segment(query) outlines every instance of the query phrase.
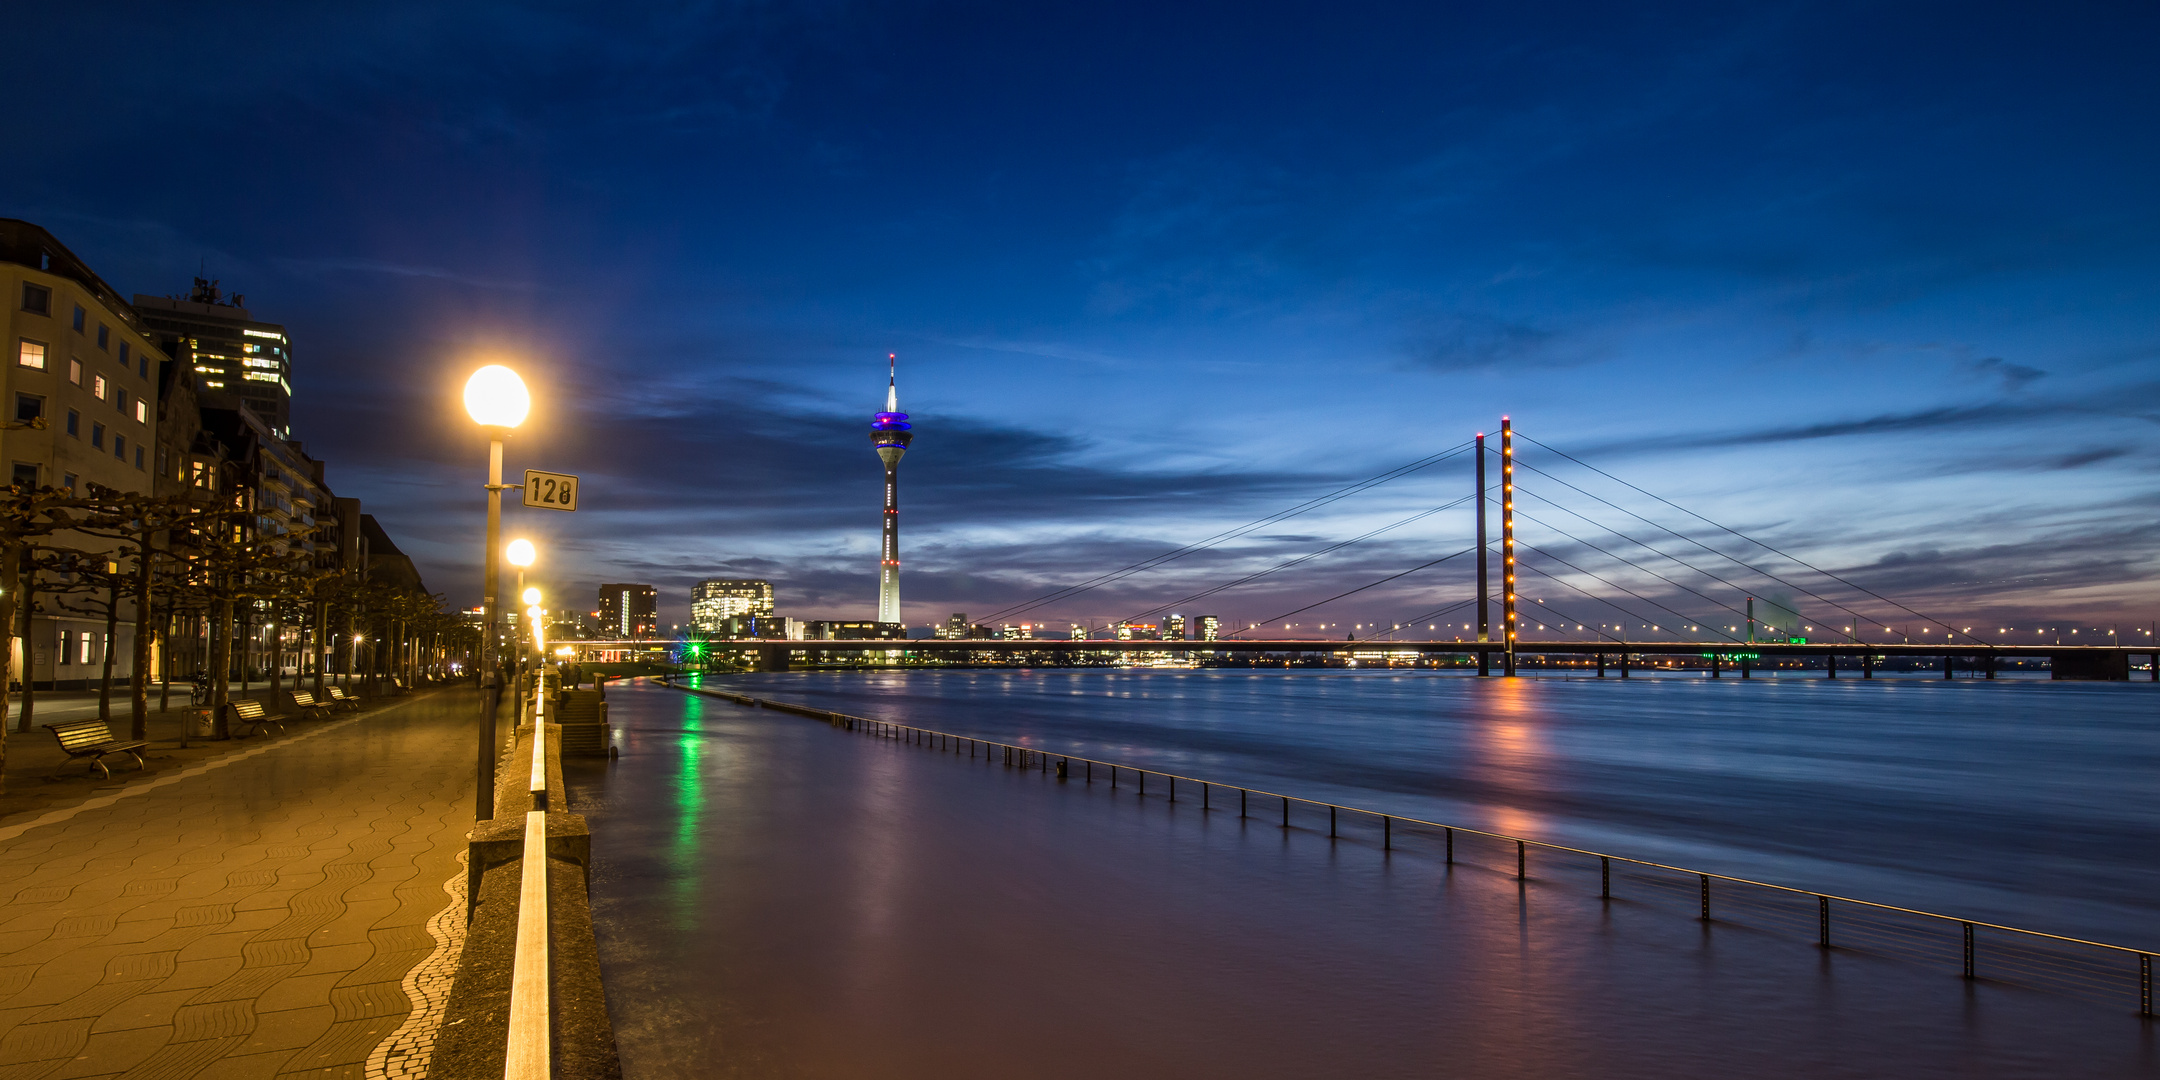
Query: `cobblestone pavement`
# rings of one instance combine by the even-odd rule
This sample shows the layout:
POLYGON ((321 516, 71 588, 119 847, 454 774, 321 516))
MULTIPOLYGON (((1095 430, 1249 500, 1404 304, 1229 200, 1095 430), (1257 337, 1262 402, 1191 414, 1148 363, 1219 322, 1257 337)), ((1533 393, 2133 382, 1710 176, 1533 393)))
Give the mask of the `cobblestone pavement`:
POLYGON ((445 883, 463 878, 459 860, 471 822, 474 692, 459 689, 408 699, 351 718, 293 725, 289 738, 38 818, 0 831, 0 1079, 364 1076, 396 1057, 398 1076, 421 1076, 412 1049, 432 1043, 431 1027, 409 1022, 414 1002, 441 998, 421 968, 438 967, 463 921, 437 919, 456 899, 445 883))

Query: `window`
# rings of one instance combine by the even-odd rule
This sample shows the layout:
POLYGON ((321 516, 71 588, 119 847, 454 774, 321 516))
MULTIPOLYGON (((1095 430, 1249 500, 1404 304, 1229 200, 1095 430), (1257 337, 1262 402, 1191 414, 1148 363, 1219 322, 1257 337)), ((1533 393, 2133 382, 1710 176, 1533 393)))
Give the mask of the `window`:
POLYGON ((105 426, 95 422, 92 426, 91 445, 95 448, 103 450, 105 443, 105 426))
POLYGON ((134 459, 134 467, 139 471, 143 471, 145 459, 143 446, 138 445, 135 450, 134 459))
POLYGON ((15 422, 22 423, 39 419, 44 416, 44 398, 34 395, 18 393, 15 398, 16 405, 15 422))
POLYGON ((127 389, 123 387, 118 387, 115 393, 116 408, 124 414, 128 411, 129 395, 127 389))
POLYGON ((94 397, 103 401, 107 395, 107 381, 103 375, 93 375, 91 386, 94 397))
POLYGON ((126 438, 116 433, 113 440, 113 449, 115 457, 121 459, 124 463, 127 457, 126 450, 126 438))
POLYGON ((128 365, 130 360, 130 344, 123 342, 118 347, 117 354, 119 363, 124 371, 128 365))
POLYGON ((80 416, 78 411, 71 409, 67 411, 66 426, 66 434, 79 437, 80 416))
POLYGON ((58 650, 58 657, 61 665, 73 665, 74 649, 75 651, 76 631, 64 629, 60 632, 60 646, 58 650))
POLYGON ((39 471, 39 465, 32 463, 24 463, 18 462, 13 465, 11 482, 15 485, 25 488, 34 488, 38 485, 39 471))
POLYGON ((74 474, 70 473, 63 475, 63 482, 62 486, 71 493, 75 492, 79 485, 78 477, 74 474))
POLYGON ((145 400, 138 398, 134 404, 134 418, 139 423, 147 423, 147 404, 145 400))
POLYGON ((46 287, 26 282, 23 286, 21 310, 42 315, 50 315, 50 290, 46 287))
POLYGON ((147 351, 138 355, 138 362, 139 376, 147 379, 149 376, 149 357, 147 351))
POLYGON ((78 386, 82 385, 83 373, 83 365, 79 358, 70 358, 69 376, 70 382, 78 386))
POLYGON ((75 331, 82 332, 85 326, 86 313, 85 309, 80 306, 75 306, 73 310, 72 327, 75 331))
POLYGON ((101 349, 107 349, 109 344, 109 328, 106 324, 100 323, 97 329, 96 338, 97 347, 101 349))
POLYGON ((23 339, 19 342, 18 357, 18 365, 42 371, 46 368, 47 347, 44 343, 23 339))

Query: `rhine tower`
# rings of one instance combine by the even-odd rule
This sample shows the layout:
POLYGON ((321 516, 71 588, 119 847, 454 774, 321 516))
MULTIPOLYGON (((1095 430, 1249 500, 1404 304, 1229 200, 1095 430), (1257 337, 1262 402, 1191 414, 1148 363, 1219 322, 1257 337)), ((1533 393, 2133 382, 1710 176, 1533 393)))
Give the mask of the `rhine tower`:
POLYGON ((896 383, 896 356, 889 354, 889 382, 885 411, 875 414, 870 434, 877 454, 885 465, 885 499, 881 549, 878 622, 898 624, 901 620, 899 589, 899 515, 897 499, 897 468, 912 439, 911 425, 906 413, 898 411, 896 383))

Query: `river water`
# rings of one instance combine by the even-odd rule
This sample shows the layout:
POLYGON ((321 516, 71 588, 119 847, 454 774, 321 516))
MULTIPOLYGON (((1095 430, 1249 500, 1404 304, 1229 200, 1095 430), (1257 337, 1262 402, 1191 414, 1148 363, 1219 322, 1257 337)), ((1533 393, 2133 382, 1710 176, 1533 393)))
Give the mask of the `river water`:
MULTIPOLYGON (((609 691, 621 759, 573 770, 574 794, 594 825, 594 919, 630 1076, 1342 1075, 1346 1076, 2153 1075, 2154 1031, 2112 987, 2096 1001, 1986 979, 1995 944, 1984 938, 1980 982, 1959 979, 1956 958, 1814 948, 1812 937, 1738 915, 1704 924, 1688 903, 1630 882, 1601 902, 1595 866, 1539 866, 1518 883, 1511 852, 1469 851, 1451 868, 1428 836, 1387 852, 1362 822, 1331 841, 1323 815, 1238 817, 1225 792, 1213 806, 1055 779, 652 686, 609 691)), ((710 685, 940 730, 1894 904, 2146 948, 2160 945, 2160 687, 2016 680, 1467 677, 1450 673, 1034 670, 732 675, 710 685)))

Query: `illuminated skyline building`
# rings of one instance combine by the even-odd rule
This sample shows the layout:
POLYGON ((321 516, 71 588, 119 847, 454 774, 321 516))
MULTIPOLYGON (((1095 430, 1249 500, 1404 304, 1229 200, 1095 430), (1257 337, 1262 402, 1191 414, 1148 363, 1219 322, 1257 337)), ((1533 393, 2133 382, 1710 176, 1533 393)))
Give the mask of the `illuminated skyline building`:
POLYGON ((192 370, 199 398, 207 405, 249 409, 280 439, 291 439, 291 343, 283 325, 254 320, 240 295, 223 295, 217 281, 197 277, 186 297, 161 297, 135 294, 132 305, 157 336, 168 357, 192 370))
POLYGON ((697 583, 692 589, 691 624, 701 632, 718 633, 725 628, 729 619, 741 616, 770 618, 775 614, 774 591, 770 582, 762 580, 742 580, 708 579, 697 583))
POLYGON ((898 624, 902 621, 899 588, 899 515, 897 495, 897 468, 913 437, 907 414, 898 410, 896 384, 896 356, 889 355, 889 383, 885 410, 875 414, 870 435, 876 452, 885 467, 885 498, 882 528, 877 622, 898 624))
POLYGON ((598 597, 600 632, 622 640, 657 637, 657 597, 655 586, 632 583, 610 583, 600 585, 598 597))

